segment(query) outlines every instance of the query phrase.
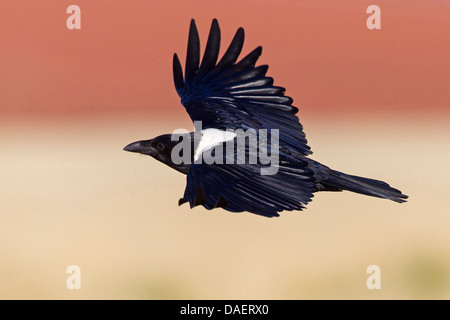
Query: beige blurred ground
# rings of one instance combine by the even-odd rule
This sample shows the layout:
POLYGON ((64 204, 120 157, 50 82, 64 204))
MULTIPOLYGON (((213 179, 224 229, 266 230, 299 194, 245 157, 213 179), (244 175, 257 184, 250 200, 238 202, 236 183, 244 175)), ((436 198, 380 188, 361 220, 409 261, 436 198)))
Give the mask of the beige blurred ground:
POLYGON ((285 213, 279 218, 269 219, 246 213, 234 214, 219 210, 209 212, 202 208, 177 207, 177 201, 184 191, 185 177, 148 157, 123 152, 121 148, 129 142, 168 132, 176 126, 191 126, 187 119, 165 124, 145 117, 117 120, 97 118, 91 120, 75 119, 70 123, 56 120, 36 125, 15 119, 0 126, 0 298, 86 299, 286 299, 319 298, 369 299, 450 298, 450 207, 449 202, 450 176, 449 119, 428 119, 372 120, 368 118, 325 120, 308 118, 303 120, 316 159, 338 170, 384 180, 410 195, 410 202, 403 204, 348 193, 319 193, 305 212, 285 213), (381 290, 371 291, 366 288, 366 268, 373 263, 381 267, 381 290), (66 267, 73 264, 81 266, 81 290, 66 289, 66 267))

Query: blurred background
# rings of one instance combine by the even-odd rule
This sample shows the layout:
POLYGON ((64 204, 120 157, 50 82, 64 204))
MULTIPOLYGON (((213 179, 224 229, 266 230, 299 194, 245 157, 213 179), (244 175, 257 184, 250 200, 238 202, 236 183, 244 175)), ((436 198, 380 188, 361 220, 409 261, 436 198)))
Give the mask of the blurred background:
POLYGON ((225 1, 126 1, 0 0, 0 298, 5 299, 349 299, 450 299, 450 142, 450 20, 450 3, 438 0, 356 1, 233 0, 225 1), (193 129, 173 87, 171 64, 174 51, 184 62, 190 18, 196 18, 203 51, 212 18, 218 18, 222 31, 222 53, 239 26, 246 28, 245 54, 261 44, 264 51, 259 63, 271 65, 268 73, 294 100, 316 160, 343 172, 384 180, 411 197, 405 205, 350 193, 318 193, 304 212, 286 212, 273 220, 246 213, 234 214, 218 209, 212 211, 176 205, 185 188, 185 177, 151 158, 121 151, 125 144, 182 128, 193 129), (66 289, 66 267, 77 264, 81 269, 81 290, 66 289), (68 30, 66 8, 73 3, 81 7, 81 30, 68 30), (368 30, 366 8, 374 3, 381 7, 381 30, 368 30), (367 266, 378 265, 381 269, 381 290, 367 290, 367 266))

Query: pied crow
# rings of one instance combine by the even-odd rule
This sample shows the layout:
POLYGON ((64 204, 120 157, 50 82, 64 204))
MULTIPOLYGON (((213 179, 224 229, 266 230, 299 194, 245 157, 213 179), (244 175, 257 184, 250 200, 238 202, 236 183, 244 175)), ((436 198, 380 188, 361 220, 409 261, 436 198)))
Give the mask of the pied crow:
POLYGON ((218 62, 221 37, 218 21, 213 19, 203 58, 200 60, 200 43, 195 21, 191 21, 189 33, 184 77, 181 63, 176 53, 173 57, 173 75, 175 87, 183 105, 196 127, 195 132, 180 134, 164 134, 153 139, 134 142, 126 146, 123 150, 149 155, 187 176, 186 189, 178 204, 189 203, 191 208, 201 205, 207 209, 221 208, 233 212, 249 212, 268 217, 276 217, 282 211, 302 210, 317 191, 339 191, 346 190, 366 195, 392 200, 400 203, 409 197, 381 181, 347 174, 333 170, 309 158, 311 151, 297 115, 298 109, 292 105, 293 99, 285 95, 285 88, 274 85, 273 78, 266 76, 268 65, 255 65, 262 52, 262 46, 258 47, 238 61, 244 42, 244 30, 239 28, 226 51, 218 62), (249 132, 254 133, 253 149, 249 132), (251 162, 252 150, 258 152, 251 162), (270 153, 272 164, 265 161, 270 153), (262 146, 268 147, 264 153, 262 146), (242 134, 247 135, 239 139, 242 134))

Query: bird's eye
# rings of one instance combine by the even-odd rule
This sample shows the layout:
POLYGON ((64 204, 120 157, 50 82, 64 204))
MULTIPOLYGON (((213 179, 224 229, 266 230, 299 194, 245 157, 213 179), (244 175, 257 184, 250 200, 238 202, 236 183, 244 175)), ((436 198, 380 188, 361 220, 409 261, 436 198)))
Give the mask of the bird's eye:
POLYGON ((159 151, 160 151, 164 150, 165 146, 164 144, 160 142, 161 143, 156 144, 158 145, 156 146, 159 151))

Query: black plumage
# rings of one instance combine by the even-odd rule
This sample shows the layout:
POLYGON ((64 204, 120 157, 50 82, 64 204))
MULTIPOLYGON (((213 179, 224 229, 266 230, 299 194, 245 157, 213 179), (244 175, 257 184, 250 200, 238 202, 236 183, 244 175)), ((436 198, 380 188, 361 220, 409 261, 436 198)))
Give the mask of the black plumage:
MULTIPOLYGON (((215 18, 212 23, 203 57, 200 62, 200 40, 194 20, 190 24, 184 76, 182 66, 176 53, 173 58, 173 75, 175 87, 183 105, 193 121, 202 121, 202 129, 227 130, 275 130, 279 130, 277 174, 271 175, 262 175, 260 170, 266 166, 260 162, 241 164, 226 164, 231 157, 235 160, 238 151, 223 155, 222 163, 195 163, 193 157, 198 145, 191 143, 190 163, 175 163, 172 158, 172 151, 178 141, 172 141, 171 135, 163 135, 150 140, 136 142, 127 146, 124 150, 147 154, 187 175, 187 183, 184 195, 178 204, 189 203, 191 207, 202 205, 207 209, 222 208, 234 212, 248 211, 257 214, 270 217, 277 216, 280 211, 302 210, 317 191, 339 191, 346 190, 372 196, 389 199, 398 202, 404 202, 407 196, 382 181, 350 175, 333 170, 307 157, 311 152, 301 125, 297 116, 298 108, 292 105, 293 99, 285 94, 285 88, 274 85, 273 78, 266 76, 268 65, 255 66, 262 52, 262 47, 257 47, 238 62, 243 47, 245 35, 243 29, 239 28, 225 53, 218 62, 221 38, 219 24, 215 18)), ((225 142, 220 142, 215 146, 225 148, 225 142)), ((188 137, 193 138, 195 133, 191 133, 188 137)))

